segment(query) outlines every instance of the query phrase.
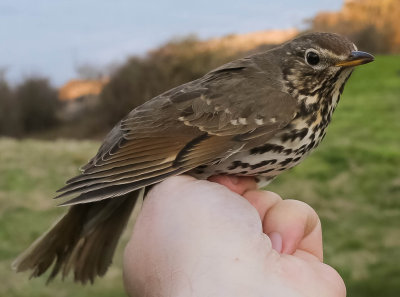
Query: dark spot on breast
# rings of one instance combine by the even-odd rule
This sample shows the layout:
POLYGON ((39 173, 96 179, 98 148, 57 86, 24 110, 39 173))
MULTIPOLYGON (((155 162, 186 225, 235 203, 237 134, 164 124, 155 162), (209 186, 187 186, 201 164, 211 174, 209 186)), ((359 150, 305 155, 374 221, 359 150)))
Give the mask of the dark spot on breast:
POLYGON ((228 168, 228 170, 233 170, 239 167, 241 163, 240 161, 234 161, 228 168))
POLYGON ((295 119, 302 118, 304 118, 308 114, 306 106, 304 100, 300 105, 299 111, 298 112, 295 117, 295 119))
MULTIPOLYGON (((310 104, 306 104, 306 100, 301 101, 299 108, 299 110, 295 118, 295 119, 308 117, 310 114, 314 115, 319 108, 320 104, 319 101, 321 100, 319 99, 318 98, 317 102, 310 104)), ((307 94, 302 94, 307 96, 309 95, 307 94)))
POLYGON ((321 129, 322 125, 320 122, 319 124, 315 125, 312 130, 314 133, 319 130, 321 129))
POLYGON ((300 151, 306 147, 306 145, 305 144, 301 146, 297 149, 294 151, 296 152, 300 151))
POLYGON ((308 118, 307 123, 309 125, 310 125, 316 121, 317 117, 317 113, 314 113, 311 115, 312 116, 308 118))
POLYGON ((326 116, 328 114, 329 110, 329 104, 324 104, 321 110, 321 113, 322 117, 326 116))
POLYGON ((258 172, 258 174, 261 174, 270 172, 276 170, 273 168, 269 168, 271 169, 268 169, 258 172))
POLYGON ((295 155, 301 155, 305 153, 306 145, 302 145, 302 146, 294 151, 295 155))
MULTIPOLYGON (((346 84, 346 83, 350 77, 351 76, 351 72, 346 78, 343 83, 340 87, 339 91, 341 95, 343 92, 344 88, 346 84)), ((339 95, 338 102, 340 98, 340 97, 339 95)))
POLYGON ((301 158, 302 157, 297 157, 293 159, 293 161, 294 163, 300 160, 301 158))
POLYGON ((324 139, 326 135, 326 131, 324 131, 320 140, 321 141, 324 139))
POLYGON ((252 169, 256 169, 267 165, 271 165, 276 163, 277 161, 276 159, 273 159, 269 160, 265 160, 256 164, 250 165, 251 170, 252 169))
POLYGON ((251 165, 249 163, 245 163, 240 161, 233 161, 231 165, 228 168, 228 170, 233 170, 240 167, 241 168, 247 168, 251 165))
POLYGON ((286 155, 288 155, 292 153, 293 149, 286 149, 282 152, 286 155))
POLYGON ((288 158, 283 161, 278 164, 285 166, 289 164, 291 161, 292 163, 293 158, 288 158))
POLYGON ((331 121, 331 117, 333 113, 333 110, 329 112, 324 120, 324 126, 328 126, 326 125, 331 121))
POLYGON ((314 139, 313 141, 311 141, 308 145, 306 150, 308 151, 312 149, 314 147, 315 143, 314 139))
POLYGON ((265 145, 258 147, 256 147, 250 150, 250 154, 261 154, 272 151, 273 152, 281 153, 284 149, 284 147, 280 145, 270 144, 265 144, 265 145))
POLYGON ((281 140, 282 142, 286 142, 289 140, 292 142, 299 138, 299 140, 301 140, 306 136, 308 132, 308 128, 304 128, 300 129, 295 129, 289 132, 285 133, 281 136, 281 140))

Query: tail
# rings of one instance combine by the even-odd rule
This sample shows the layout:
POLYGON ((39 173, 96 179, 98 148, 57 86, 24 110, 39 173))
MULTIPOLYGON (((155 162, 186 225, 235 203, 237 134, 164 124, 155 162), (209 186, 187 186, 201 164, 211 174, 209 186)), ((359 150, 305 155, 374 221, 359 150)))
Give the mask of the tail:
POLYGON ((92 203, 73 205, 69 210, 51 229, 40 237, 12 263, 12 267, 18 272, 32 269, 31 277, 37 277, 41 275, 54 264, 48 281, 52 280, 59 272, 64 279, 72 269, 74 274, 74 280, 84 284, 89 280, 92 284, 96 276, 104 276, 111 262, 119 239, 127 223, 136 201, 141 193, 139 190, 117 198, 104 200, 92 203))

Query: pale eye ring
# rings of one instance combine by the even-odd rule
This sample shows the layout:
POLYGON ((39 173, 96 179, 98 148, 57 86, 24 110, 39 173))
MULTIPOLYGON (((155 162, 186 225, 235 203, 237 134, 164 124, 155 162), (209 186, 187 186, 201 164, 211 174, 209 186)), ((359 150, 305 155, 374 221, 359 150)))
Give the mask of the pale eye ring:
POLYGON ((319 64, 321 59, 319 54, 316 50, 312 49, 310 49, 306 51, 305 55, 305 59, 306 63, 310 65, 311 66, 315 66, 319 64))

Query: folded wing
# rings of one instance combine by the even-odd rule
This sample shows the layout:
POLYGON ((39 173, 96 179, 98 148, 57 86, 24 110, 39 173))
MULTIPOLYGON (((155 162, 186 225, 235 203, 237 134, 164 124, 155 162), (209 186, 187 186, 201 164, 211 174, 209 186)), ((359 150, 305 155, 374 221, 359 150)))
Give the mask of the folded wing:
POLYGON ((200 165, 218 162, 233 152, 246 148, 247 143, 255 141, 260 142, 265 141, 289 123, 294 117, 297 108, 296 99, 265 82, 272 79, 255 65, 251 59, 241 59, 212 71, 201 78, 173 89, 156 97, 129 113, 107 136, 95 157, 84 166, 80 175, 69 180, 66 186, 59 190, 60 194, 57 198, 68 196, 76 196, 61 205, 68 205, 90 202, 119 196, 135 190, 161 181, 169 176, 180 174, 190 170, 200 165))

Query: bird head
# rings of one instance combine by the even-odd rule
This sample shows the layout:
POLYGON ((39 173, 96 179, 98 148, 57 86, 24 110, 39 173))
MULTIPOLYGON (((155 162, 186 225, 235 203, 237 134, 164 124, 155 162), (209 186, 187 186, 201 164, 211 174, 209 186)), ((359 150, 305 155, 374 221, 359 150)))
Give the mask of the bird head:
POLYGON ((318 93, 323 97, 336 90, 342 91, 345 83, 356 66, 371 62, 375 59, 371 54, 364 52, 358 50, 354 43, 353 43, 345 37, 334 33, 309 33, 294 39, 284 44, 280 47, 276 49, 280 58, 279 62, 281 66, 283 77, 289 92, 293 93, 297 97, 302 95, 310 97, 318 93))

